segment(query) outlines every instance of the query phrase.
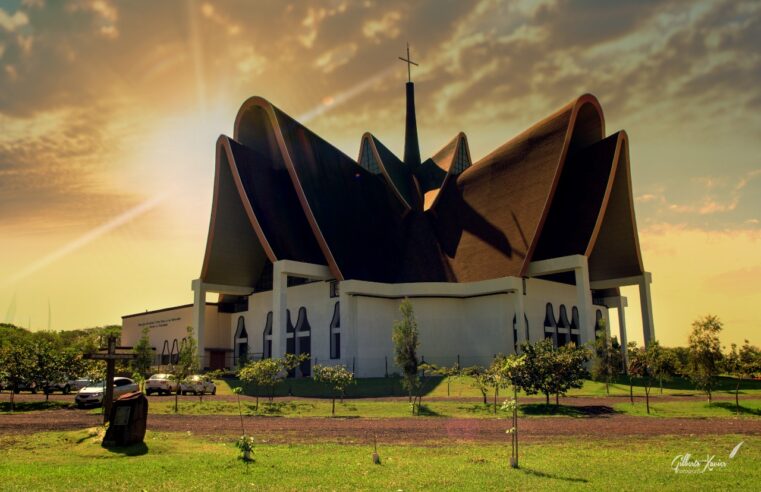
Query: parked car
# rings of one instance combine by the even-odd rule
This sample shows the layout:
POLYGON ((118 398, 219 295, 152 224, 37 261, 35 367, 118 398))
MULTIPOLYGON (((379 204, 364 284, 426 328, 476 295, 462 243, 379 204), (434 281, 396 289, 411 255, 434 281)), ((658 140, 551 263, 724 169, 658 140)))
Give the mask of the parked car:
POLYGON ((173 374, 155 374, 145 381, 145 391, 147 395, 152 395, 153 393, 162 394, 172 394, 178 390, 178 383, 173 374))
MULTIPOLYGON (((75 398, 76 405, 80 408, 91 405, 99 406, 103 403, 105 388, 105 381, 99 381, 89 386, 85 387, 79 391, 75 398)), ((115 399, 124 394, 132 392, 138 391, 138 385, 131 379, 123 377, 114 377, 113 399, 115 399)))
MULTIPOLYGON (((36 382, 28 382, 24 381, 17 384, 13 389, 14 393, 18 394, 22 391, 28 391, 33 394, 37 394, 37 386, 36 382)), ((10 385, 9 388, 10 390, 10 385)))
POLYGON ((46 395, 57 391, 61 391, 64 395, 69 394, 71 390, 71 385, 67 382, 60 382, 58 383, 51 383, 53 384, 45 383, 42 384, 43 391, 46 395))
POLYGON ((180 384, 180 390, 181 394, 185 395, 189 393, 198 394, 204 394, 208 393, 214 395, 216 394, 216 386, 209 377, 201 375, 191 375, 180 384))
POLYGON ((67 381, 71 391, 78 391, 85 387, 93 385, 96 381, 86 378, 81 378, 79 379, 67 381))

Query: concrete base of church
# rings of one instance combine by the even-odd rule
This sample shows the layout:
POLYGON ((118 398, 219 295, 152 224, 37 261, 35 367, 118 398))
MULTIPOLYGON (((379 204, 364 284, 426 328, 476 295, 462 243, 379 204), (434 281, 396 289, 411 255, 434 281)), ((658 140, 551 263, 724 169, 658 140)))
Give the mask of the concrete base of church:
MULTIPOLYGON (((639 283, 643 298, 642 313, 650 312, 649 288, 650 276, 590 283, 585 256, 571 256, 531 264, 529 274, 540 276, 572 271, 575 284, 536 278, 509 277, 468 283, 422 283, 390 284, 352 280, 335 282, 326 267, 290 261, 276 262, 273 269, 273 289, 251 294, 251 287, 214 285, 193 280, 196 304, 124 317, 123 344, 132 345, 137 342, 144 326, 150 327, 150 339, 159 356, 185 335, 187 326, 192 326, 200 348, 202 368, 234 368, 247 360, 269 357, 281 357, 287 353, 308 353, 311 359, 296 374, 306 376, 312 364, 344 364, 359 377, 381 377, 400 372, 393 362, 392 325, 400 318, 399 305, 404 298, 411 300, 418 325, 420 344, 418 354, 427 362, 442 365, 488 365, 496 354, 512 354, 522 342, 552 338, 556 346, 567 343, 592 344, 602 320, 610 337, 609 307, 617 310, 621 341, 625 347, 627 338, 624 311, 627 299, 617 296, 592 300, 592 289, 639 283), (234 313, 220 312, 221 307, 204 302, 207 291, 246 297, 246 310, 234 313), (288 277, 306 278, 310 283, 288 286, 288 277)), ((645 315, 645 340, 653 340, 652 318, 645 315)))

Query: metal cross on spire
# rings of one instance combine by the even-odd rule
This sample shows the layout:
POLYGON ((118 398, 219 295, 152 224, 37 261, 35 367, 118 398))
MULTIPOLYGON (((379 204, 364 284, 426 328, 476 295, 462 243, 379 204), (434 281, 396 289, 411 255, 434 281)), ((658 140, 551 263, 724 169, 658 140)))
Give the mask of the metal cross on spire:
POLYGON ((411 61, 409 45, 409 43, 407 43, 406 49, 407 53, 407 57, 405 58, 401 57, 397 57, 401 60, 407 63, 408 65, 408 82, 411 82, 411 65, 419 66, 418 63, 411 61))

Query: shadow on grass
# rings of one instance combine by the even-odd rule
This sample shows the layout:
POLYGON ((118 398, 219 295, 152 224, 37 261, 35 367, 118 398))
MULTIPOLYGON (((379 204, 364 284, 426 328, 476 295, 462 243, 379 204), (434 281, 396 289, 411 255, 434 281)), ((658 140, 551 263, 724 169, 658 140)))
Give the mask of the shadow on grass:
MULTIPOLYGON (((38 401, 30 402, 27 401, 23 402, 15 402, 15 412, 22 412, 46 410, 52 409, 73 408, 73 404, 70 402, 56 401, 38 401)), ((2 402, 0 405, 0 413, 10 413, 11 409, 10 402, 2 402)))
POLYGON ((110 452, 117 454, 120 454, 126 456, 141 456, 147 454, 149 450, 148 446, 143 442, 125 446, 116 446, 110 447, 104 446, 102 447, 110 452))
MULTIPOLYGON (((720 402, 715 402, 710 406, 721 408, 726 410, 734 414, 738 410, 734 402, 728 402, 722 401, 720 402)), ((740 415, 744 415, 761 416, 761 409, 750 408, 743 406, 742 401, 739 407, 739 411, 740 415)))
POLYGON ((255 405, 248 403, 244 405, 247 409, 249 414, 275 416, 287 414, 297 414, 301 410, 309 411, 315 408, 314 403, 307 403, 292 401, 284 401, 280 402, 260 402, 258 413, 255 409, 255 405))
POLYGON ((485 404, 481 403, 465 406, 459 406, 458 409, 475 415, 488 415, 497 416, 501 415, 506 416, 508 415, 497 408, 497 413, 494 412, 495 405, 490 403, 485 404))
POLYGON ((548 478, 556 480, 560 480, 568 482, 577 483, 588 483, 587 479, 571 477, 564 477, 559 475, 548 473, 542 471, 529 468, 525 467, 521 467, 517 469, 525 474, 541 478, 548 478))
POLYGON ((549 405, 543 404, 522 404, 519 408, 524 416, 566 416, 579 418, 590 417, 597 417, 610 415, 619 413, 610 406, 602 405, 572 406, 568 405, 557 405, 551 404, 549 405))
POLYGON ((435 411, 430 409, 426 404, 420 404, 418 407, 418 416, 425 416, 438 417, 442 416, 441 414, 435 411))

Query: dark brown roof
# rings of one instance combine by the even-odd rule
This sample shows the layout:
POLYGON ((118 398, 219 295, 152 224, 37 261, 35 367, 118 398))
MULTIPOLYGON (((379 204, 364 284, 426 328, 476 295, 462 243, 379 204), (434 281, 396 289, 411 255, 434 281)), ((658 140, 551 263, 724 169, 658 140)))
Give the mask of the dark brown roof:
POLYGON ((252 286, 268 260, 290 259, 328 265, 337 279, 357 279, 387 282, 444 281, 472 281, 525 274, 529 261, 573 254, 589 255, 592 280, 622 274, 633 275, 642 269, 632 204, 626 138, 623 132, 605 138, 602 110, 594 96, 584 95, 511 140, 471 166, 467 140, 462 132, 431 158, 412 170, 370 134, 363 135, 358 163, 263 99, 251 97, 241 108, 236 119, 234 139, 219 138, 213 212, 202 279, 210 282, 252 286), (429 208, 423 211, 422 195, 427 191, 429 208))

